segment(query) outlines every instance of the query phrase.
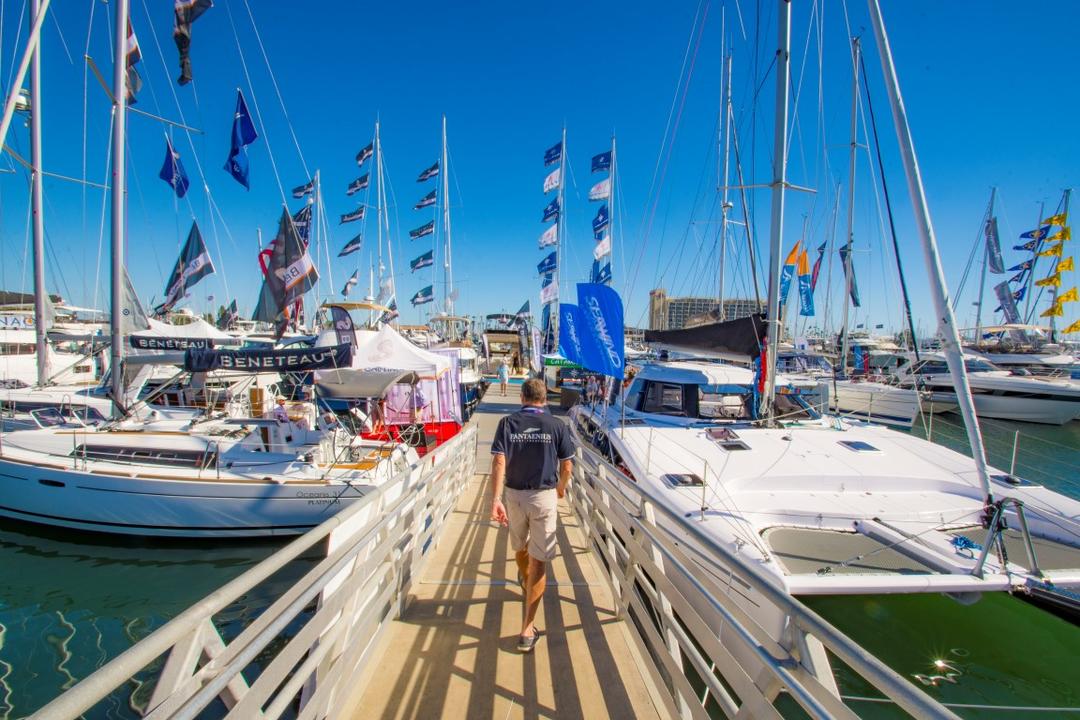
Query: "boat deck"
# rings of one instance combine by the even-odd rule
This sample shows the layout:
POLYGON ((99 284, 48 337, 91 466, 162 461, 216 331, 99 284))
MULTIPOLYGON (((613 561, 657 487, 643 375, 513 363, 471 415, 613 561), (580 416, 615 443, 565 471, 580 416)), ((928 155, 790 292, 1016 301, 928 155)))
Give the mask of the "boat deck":
POLYGON ((576 520, 564 501, 559 504, 558 556, 548 569, 548 587, 536 622, 545 634, 532 654, 524 655, 515 650, 523 605, 507 531, 489 522, 489 448, 498 418, 517 407, 518 389, 503 398, 494 387, 485 397, 473 419, 480 427, 477 472, 447 522, 440 543, 413 589, 410 606, 382 638, 378 657, 345 705, 349 716, 359 718, 636 718, 660 717, 649 692, 651 682, 623 622, 615 617, 613 598, 576 520))

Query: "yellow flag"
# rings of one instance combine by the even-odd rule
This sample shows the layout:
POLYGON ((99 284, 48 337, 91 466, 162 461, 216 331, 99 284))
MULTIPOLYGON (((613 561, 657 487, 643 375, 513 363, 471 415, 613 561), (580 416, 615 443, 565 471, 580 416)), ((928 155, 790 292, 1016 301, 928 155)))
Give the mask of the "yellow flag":
POLYGON ((1061 279, 1060 272, 1055 272, 1054 274, 1043 279, 1035 281, 1034 285, 1041 287, 1061 287, 1061 279))
POLYGON ((1070 271, 1074 270, 1074 261, 1072 255, 1059 261, 1056 269, 1057 272, 1070 271))
POLYGON ((1059 243, 1053 245, 1038 254, 1039 257, 1061 257, 1062 255, 1063 244, 1059 242, 1059 243))
POLYGON ((1040 317, 1044 318, 1053 317, 1062 317, 1064 313, 1060 299, 1054 302, 1048 309, 1040 314, 1040 317))
POLYGON ((1059 225, 1064 225, 1066 221, 1066 213, 1061 213, 1052 216, 1045 219, 1042 224, 1059 225))
POLYGON ((1080 301, 1080 293, 1075 285, 1074 287, 1059 296, 1058 297, 1056 303, 1073 302, 1080 301))
POLYGON ((1066 334, 1080 332, 1080 320, 1077 320, 1062 331, 1062 332, 1066 334))
POLYGON ((1046 241, 1058 241, 1071 240, 1071 227, 1063 227, 1058 231, 1048 236, 1046 241))

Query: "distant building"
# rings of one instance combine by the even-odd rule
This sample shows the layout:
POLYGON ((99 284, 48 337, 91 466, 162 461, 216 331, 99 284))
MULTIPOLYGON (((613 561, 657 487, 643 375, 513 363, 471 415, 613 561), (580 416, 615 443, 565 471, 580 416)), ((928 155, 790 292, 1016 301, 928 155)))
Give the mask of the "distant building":
MULTIPOLYGON (((668 297, 665 290, 660 288, 650 291, 649 312, 649 329, 654 330, 680 329, 691 326, 717 321, 719 317, 719 301, 714 297, 668 297)), ((724 319, 729 320, 744 317, 758 311, 758 303, 750 299, 734 298, 724 300, 724 319)))
POLYGON ((628 326, 624 326, 624 339, 626 344, 642 344, 644 341, 644 334, 645 330, 642 328, 636 328, 628 326))

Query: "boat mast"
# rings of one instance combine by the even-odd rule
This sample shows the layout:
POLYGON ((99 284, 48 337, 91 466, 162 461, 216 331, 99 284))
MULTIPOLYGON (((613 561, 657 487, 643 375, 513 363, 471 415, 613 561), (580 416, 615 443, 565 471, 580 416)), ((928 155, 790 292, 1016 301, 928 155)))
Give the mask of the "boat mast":
POLYGON ((560 295, 562 288, 561 280, 562 272, 562 246, 565 227, 565 217, 566 213, 565 202, 565 170, 568 159, 566 144, 566 127, 564 123, 562 130, 560 166, 559 170, 558 205, 559 210, 556 223, 558 227, 556 234, 556 267, 553 280, 556 284, 556 291, 555 298, 552 302, 553 308, 549 315, 549 325, 552 335, 552 351, 557 353, 559 345, 559 319, 560 295))
MULTIPOLYGON (((1056 343, 1056 321, 1055 316, 1051 315, 1049 319, 1050 323, 1050 343, 1056 343)), ((1065 189, 1063 200, 1063 213, 1067 218, 1069 210, 1069 206, 1071 189, 1065 189)), ((1051 308, 1056 304, 1058 295, 1058 287, 1051 285, 1051 308)), ((1062 258, 1059 254, 1056 259, 1054 265, 1054 269, 1051 275, 1056 274, 1062 258)), ((1060 227, 1065 228, 1064 223, 1060 227)))
POLYGON ((124 283, 125 212, 126 138, 126 107, 127 103, 126 70, 127 26, 129 14, 129 0, 115 0, 115 21, 113 91, 112 177, 111 200, 111 305, 110 310, 111 362, 110 367, 112 400, 118 413, 122 412, 121 403, 124 388, 122 363, 123 359, 122 294, 124 283))
POLYGON ((790 0, 778 0, 778 48, 776 56, 776 93, 774 129, 773 176, 771 187, 770 249, 768 268, 768 302, 766 318, 768 330, 765 363, 760 371, 765 374, 765 385, 762 401, 762 414, 767 417, 770 425, 774 423, 773 395, 775 390, 775 375, 781 326, 779 307, 779 281, 780 277, 784 204, 784 194, 786 186, 787 122, 789 95, 790 35, 791 27, 790 0))
POLYGON ((719 258, 719 319, 722 323, 726 319, 725 304, 725 280, 728 215, 733 206, 729 199, 729 181, 730 142, 732 115, 732 93, 731 89, 732 67, 732 57, 729 52, 726 59, 726 68, 725 95, 723 116, 723 154, 721 218, 719 258))
MULTIPOLYGON (((31 192, 33 239, 34 313, 36 349, 37 386, 45 385, 49 377, 49 360, 46 334, 47 330, 46 310, 47 290, 45 285, 42 180, 42 135, 41 48, 40 41, 34 44, 30 70, 30 95, 32 188, 31 192)), ((31 0, 31 15, 36 19, 41 12, 41 0, 31 0)))
MULTIPOLYGON (((611 163, 609 171, 609 196, 608 200, 609 208, 609 223, 607 231, 609 240, 608 255, 608 262, 612 270, 609 274, 613 278, 614 272, 614 251, 615 232, 614 234, 616 211, 615 206, 616 194, 616 183, 615 179, 617 166, 616 161, 616 139, 613 132, 611 140, 611 163)), ((609 280, 608 285, 613 284, 613 280, 609 280)))
POLYGON ((991 187, 991 194, 986 216, 986 223, 983 228, 984 251, 980 283, 976 305, 977 309, 974 343, 977 347, 982 337, 982 314, 986 279, 988 271, 989 243, 987 234, 989 225, 993 220, 993 215, 996 193, 996 187, 991 187))
POLYGON ((841 335, 841 353, 839 359, 839 369, 842 376, 847 376, 847 356, 850 348, 849 321, 853 275, 853 230, 854 192, 856 169, 857 141, 857 116, 859 89, 858 76, 859 61, 861 50, 860 39, 856 36, 852 41, 852 101, 850 123, 850 140, 848 184, 847 233, 846 249, 843 260, 843 268, 845 277, 843 321, 841 335))
POLYGON ((21 93, 21 89, 30 65, 34 53, 40 42, 41 28, 45 19, 46 11, 50 4, 51 0, 42 0, 35 15, 20 64, 14 78, 11 83, 10 90, 4 105, 2 121, 0 119, 0 146, 4 145, 21 93))
POLYGON ((977 475, 988 505, 993 502, 986 462, 986 456, 972 398, 954 315, 948 300, 947 288, 913 142, 879 5, 877 0, 867 0, 881 60, 907 181, 920 237, 939 331, 942 337, 944 352, 953 381, 976 468, 977 475))
MULTIPOLYGON (((1034 239, 1035 248, 1032 252, 1031 265, 1029 269, 1028 280, 1025 292, 1025 307, 1023 321, 1026 325, 1031 319, 1031 301, 1036 267, 1039 255, 1037 251, 1041 248, 1041 239, 1034 239)), ((1036 232, 1041 229, 1045 210, 1045 202, 1040 202, 1040 208, 1035 228, 1036 232)))
MULTIPOLYGON (((453 302, 453 286, 451 248, 451 234, 450 211, 448 189, 449 185, 446 116, 442 115, 442 137, 441 174, 443 214, 444 244, 444 307, 448 316, 454 316, 453 302)), ((447 333, 452 336, 450 321, 447 321, 447 333)))

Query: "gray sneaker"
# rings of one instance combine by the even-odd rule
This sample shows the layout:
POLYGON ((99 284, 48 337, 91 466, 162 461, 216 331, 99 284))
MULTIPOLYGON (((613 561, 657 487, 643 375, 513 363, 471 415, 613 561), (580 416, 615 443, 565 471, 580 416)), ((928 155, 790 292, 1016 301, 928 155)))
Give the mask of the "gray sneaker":
POLYGON ((522 653, 528 653, 532 652, 541 636, 543 632, 538 628, 534 628, 534 633, 530 636, 519 636, 517 647, 518 651, 522 653))

